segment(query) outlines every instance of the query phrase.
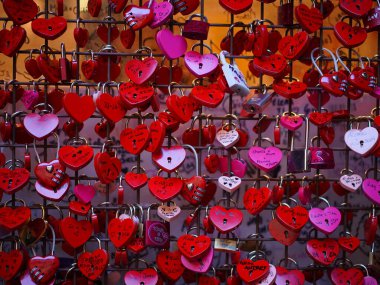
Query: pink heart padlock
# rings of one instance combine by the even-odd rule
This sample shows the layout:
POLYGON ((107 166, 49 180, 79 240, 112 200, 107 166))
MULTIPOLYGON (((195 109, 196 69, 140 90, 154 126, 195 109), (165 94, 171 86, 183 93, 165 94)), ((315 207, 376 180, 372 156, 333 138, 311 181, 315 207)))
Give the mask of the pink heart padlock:
MULTIPOLYGON (((167 23, 169 19, 170 19, 174 12, 174 8, 172 4, 168 1, 164 1, 159 3, 157 1, 153 0, 151 3, 150 9, 153 11, 154 16, 152 22, 148 25, 153 29, 159 27, 167 23)), ((144 7, 148 7, 149 5, 149 1, 143 4, 144 7)))
POLYGON ((363 181, 362 186, 363 191, 367 198, 371 200, 372 202, 377 204, 380 205, 380 182, 376 180, 371 178, 368 178, 363 181))
POLYGON ((95 188, 92 186, 90 185, 78 184, 74 187, 74 194, 78 199, 80 201, 85 204, 89 203, 92 200, 96 193, 95 188))
POLYGON ((309 217, 310 221, 315 228, 326 234, 330 234, 335 231, 335 230, 339 225, 341 221, 341 214, 339 210, 335 207, 328 207, 324 209, 314 208, 312 208, 309 212, 309 217))
POLYGON ((291 115, 285 115, 280 117, 280 124, 285 128, 291 131, 295 131, 301 127, 303 123, 303 118, 297 115, 289 116, 291 115))
POLYGON ((166 29, 161 29, 163 30, 158 31, 156 35, 156 40, 157 44, 162 51, 165 55, 167 59, 172 60, 176 59, 180 57, 186 52, 187 48, 187 43, 185 38, 179 35, 173 35, 173 34, 170 30, 166 29))
POLYGON ((31 135, 38 140, 45 138, 58 127, 59 121, 57 115, 49 113, 49 114, 40 115, 36 113, 31 113, 27 115, 26 115, 23 122, 26 129, 30 135, 31 135))
POLYGON ((170 148, 168 147, 162 147, 161 150, 152 154, 152 159, 154 162, 156 164, 162 169, 167 172, 172 172, 182 165, 186 157, 186 153, 185 149, 181 146, 171 146, 170 148))
POLYGON ((130 270, 125 274, 124 279, 125 284, 132 285, 138 285, 142 284, 147 285, 153 285, 157 284, 158 280, 158 276, 157 271, 152 268, 148 268, 141 271, 130 270))
POLYGON ((212 262, 213 258, 213 249, 211 246, 206 253, 201 257, 191 260, 190 260, 183 255, 181 257, 181 261, 184 267, 192 271, 199 273, 204 273, 208 271, 212 262))
POLYGON ((66 176, 58 187, 54 189, 48 188, 44 186, 37 180, 35 184, 35 188, 38 194, 39 194, 44 198, 51 201, 57 202, 61 201, 68 190, 70 186, 70 177, 66 176))
POLYGON ((24 105, 26 109, 30 110, 38 103, 39 99, 39 95, 37 91, 35 90, 25 90, 23 95, 21 99, 21 101, 24 105))
POLYGON ((271 147, 264 148, 256 146, 254 146, 250 148, 248 153, 251 163, 258 168, 266 172, 268 172, 272 170, 278 165, 279 165, 282 159, 282 151, 276 147, 271 146, 271 147))
MULTIPOLYGON (((238 176, 239 178, 243 178, 245 175, 247 168, 247 164, 245 160, 237 158, 235 158, 231 160, 231 170, 235 176, 238 176)), ((221 173, 227 173, 228 171, 228 157, 226 156, 221 156, 223 157, 219 157, 219 169, 221 173)))
POLYGON ((189 51, 185 53, 184 59, 186 67, 187 67, 192 74, 198 78, 206 77, 215 71, 219 64, 218 58, 213 54, 200 54, 199 52, 193 51, 189 51))

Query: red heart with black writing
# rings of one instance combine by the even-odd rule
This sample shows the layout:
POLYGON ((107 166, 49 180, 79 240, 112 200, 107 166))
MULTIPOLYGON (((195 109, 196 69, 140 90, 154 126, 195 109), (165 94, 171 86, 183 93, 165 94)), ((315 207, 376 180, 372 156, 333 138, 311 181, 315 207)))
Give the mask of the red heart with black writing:
POLYGON ((5 206, 5 207, 0 208, 0 227, 1 227, 9 231, 13 231, 20 228, 28 222, 31 216, 31 210, 27 207, 22 206, 13 209, 13 208, 5 206))
POLYGON ((272 219, 269 223, 268 229, 273 238, 280 243, 286 246, 290 246, 291 245, 296 241, 299 236, 299 232, 292 231, 282 225, 277 219, 272 219))
POLYGON ((361 0, 357 1, 353 0, 340 0, 339 2, 339 6, 341 9, 352 17, 356 18, 360 18, 367 14, 372 7, 372 1, 370 0, 361 0))
POLYGON ((151 177, 148 183, 148 187, 151 193, 159 200, 163 202, 166 202, 171 200, 179 194, 183 186, 183 182, 182 179, 173 177, 169 178, 165 178, 157 176, 151 177))
POLYGON ((8 252, 0 251, 0 278, 5 279, 3 280, 8 281, 15 277, 15 275, 19 273, 21 268, 23 264, 23 257, 24 259, 23 253, 19 250, 12 250, 8 252))
POLYGON ((196 236, 188 234, 179 237, 177 242, 179 251, 187 258, 191 260, 193 260, 203 256, 208 250, 211 246, 211 240, 208 236, 204 235, 196 236))
POLYGON ((77 264, 79 269, 84 276, 93 281, 100 277, 103 273, 108 265, 108 254, 106 250, 102 249, 97 249, 92 252, 85 252, 81 254, 78 258, 78 260, 77 264))
POLYGON ((119 176, 121 169, 121 161, 116 157, 112 157, 107 153, 97 153, 94 159, 94 167, 97 175, 99 179, 102 183, 108 184, 112 182, 119 177, 119 176))
POLYGON ((334 26, 334 33, 339 42, 345 46, 345 47, 352 48, 359 46, 365 41, 367 37, 367 33, 365 29, 363 27, 359 26, 355 26, 353 27, 349 24, 345 22, 341 21, 334 26))
POLYGON ((135 83, 140 85, 148 81, 154 74, 157 68, 158 64, 157 60, 153 57, 148 57, 142 60, 134 59, 133 59, 127 62, 125 66, 125 72, 126 74, 129 78, 131 80, 135 83))
POLYGON ((341 246, 343 250, 347 252, 352 253, 360 246, 360 239, 354 236, 346 236, 344 237, 340 237, 338 240, 339 245, 341 246))
POLYGON ((177 145, 175 146, 167 147, 163 147, 158 151, 154 153, 152 153, 152 158, 153 162, 159 166, 160 168, 169 173, 174 171, 180 167, 183 163, 186 157, 186 152, 184 148, 181 146, 177 145))
POLYGON ((38 18, 32 21, 31 27, 34 33, 39 36, 45 39, 50 40, 54 40, 61 36, 66 30, 67 28, 67 22, 65 18, 59 16, 55 16, 53 17, 48 19, 42 18, 38 18))
POLYGON ((65 174, 66 167, 57 160, 54 160, 48 163, 39 163, 39 164, 35 166, 34 171, 39 183, 46 187, 53 189, 57 187, 60 183, 57 179, 61 180, 65 174))
POLYGON ((307 94, 307 96, 308 100, 313 107, 317 109, 319 108, 319 96, 321 99, 321 107, 322 107, 329 102, 330 98, 330 97, 329 93, 323 90, 320 92, 316 90, 309 90, 307 94))
POLYGON ((236 209, 227 209, 221 206, 213 206, 210 211, 209 216, 211 220, 211 221, 217 229, 218 231, 224 234, 230 232, 236 228, 242 223, 243 219, 243 214, 240 210, 236 209))
POLYGON ((287 270, 289 269, 280 266, 276 266, 277 275, 276 276, 276 285, 280 285, 299 284, 304 284, 305 280, 305 278, 301 270, 296 269, 292 270, 287 270))
POLYGON ((136 36, 135 32, 132 28, 128 28, 130 29, 122 30, 120 33, 120 40, 125 49, 131 49, 135 41, 136 36))
POLYGON ((271 190, 267 187, 262 187, 258 189, 257 189, 253 187, 248 189, 245 193, 243 198, 243 202, 244 206, 250 214, 255 215, 261 212, 269 203, 271 199, 271 194, 272 196, 271 190))
POLYGON ((141 7, 134 5, 129 5, 123 10, 123 15, 127 23, 131 22, 130 27, 134 30, 136 31, 143 28, 153 21, 154 15, 153 10, 149 8, 141 7))
MULTIPOLYGON (((181 67, 179 66, 174 66, 170 69, 169 67, 165 66, 160 66, 155 74, 155 83, 158 85, 169 85, 171 81, 172 82, 181 82, 182 80, 183 75, 183 71, 181 67)), ((163 86, 157 88, 165 94, 168 94, 168 87, 161 87, 163 86)))
POLYGON ((45 78, 45 79, 51 83, 56 83, 60 81, 61 77, 59 61, 55 59, 51 59, 48 55, 43 53, 37 57, 37 63, 39 71, 40 71, 45 78))
POLYGON ((335 129, 331 126, 320 126, 319 128, 320 136, 326 145, 328 145, 332 144, 335 138, 335 129))
POLYGON ((166 131, 164 125, 159 121, 155 121, 153 122, 152 122, 149 128, 150 134, 150 140, 148 146, 146 147, 146 151, 154 153, 155 152, 162 146, 165 137, 166 131))
POLYGON ((81 246, 86 243, 86 242, 90 237, 93 231, 92 225, 90 221, 84 220, 78 221, 72 217, 66 217, 61 221, 60 226, 60 231, 65 241, 73 248, 77 248, 81 246))
POLYGON ((60 148, 58 153, 59 155, 59 161, 64 165, 67 167, 76 171, 84 167, 90 163, 93 157, 93 148, 87 145, 82 145, 78 147, 69 146, 65 146, 60 148))
POLYGON ((9 57, 13 57, 18 51, 24 43, 26 39, 26 32, 24 28, 17 26, 15 26, 10 29, 12 30, 2 29, 0 32, 0 38, 2 39, 0 43, 0 52, 4 54, 9 57))
POLYGON ((333 284, 336 285, 344 285, 348 284, 363 285, 364 283, 364 275, 361 269, 357 268, 351 268, 347 270, 346 270, 342 268, 334 268, 330 274, 330 278, 333 284))
POLYGON ((216 184, 212 183, 207 183, 203 177, 199 176, 194 176, 183 180, 184 183, 181 192, 181 196, 192 205, 196 206, 200 204, 204 205, 205 204, 207 205, 208 203, 213 197, 216 190, 216 184))
POLYGON ((347 90, 348 81, 347 80, 347 75, 342 71, 339 71, 335 72, 323 75, 320 79, 320 86, 329 93, 335 96, 339 97, 344 95, 347 90))
POLYGON ((126 111, 122 103, 121 98, 120 96, 114 96, 114 97, 110 94, 106 93, 102 93, 96 100, 96 105, 101 114, 108 120, 112 121, 115 123, 119 122, 124 116, 126 112, 126 111))
POLYGON ((119 89, 119 93, 121 97, 122 102, 125 104, 128 109, 131 109, 135 107, 140 107, 150 102, 155 93, 154 89, 152 86, 148 85, 139 85, 135 84, 132 82, 127 82, 129 83, 124 83, 120 85, 119 89))
POLYGON ((100 0, 89 0, 87 4, 87 7, 88 11, 92 17, 98 17, 99 14, 102 6, 102 1, 100 0))
POLYGON ((74 38, 78 46, 78 47, 83 48, 85 47, 89 39, 89 34, 88 30, 84 28, 76 27, 74 30, 74 38))
POLYGON ((95 76, 98 69, 98 61, 91 59, 87 59, 89 60, 84 60, 81 64, 81 70, 83 74, 87 80, 91 80, 94 79, 95 76))
POLYGON ((310 8, 304 4, 301 4, 295 8, 295 15, 297 20, 305 31, 310 34, 318 30, 322 26, 323 20, 323 16, 319 9, 313 8, 315 7, 310 8))
POLYGON ((282 79, 278 80, 273 81, 273 88, 274 92, 288 99, 295 99, 299 98, 304 95, 307 89, 307 85, 305 83, 296 81, 291 82, 282 79))
POLYGON ((174 117, 175 116, 181 123, 185 123, 188 122, 191 118, 194 110, 193 107, 193 101, 190 97, 186 96, 183 96, 171 95, 167 98, 166 103, 168 109, 174 117))
POLYGON ((27 23, 34 19, 37 14, 39 10, 39 9, 36 3, 32 0, 23 0, 21 4, 20 1, 16 0, 4 0, 3 3, 3 7, 5 12, 11 21, 12 21, 17 25, 22 25, 27 23))
POLYGON ((249 259, 242 259, 238 264, 236 269, 239 276, 243 281, 247 283, 251 283, 257 281, 259 281, 266 277, 269 272, 269 263, 265 260, 259 260, 253 261, 249 259))
POLYGON ((108 227, 108 231, 109 237, 111 241, 115 246, 116 248, 120 248, 124 246, 134 237, 136 232, 138 228, 138 224, 136 224, 132 218, 118 219, 120 218, 114 218, 109 222, 108 227))
POLYGON ((120 134, 120 142, 124 149, 130 153, 136 155, 140 154, 146 147, 148 145, 150 138, 150 133, 146 125, 144 124, 139 124, 135 129, 129 128, 124 129, 120 134))
POLYGON ((29 181, 30 175, 29 171, 24 168, 17 168, 13 170, 6 168, 1 168, 0 171, 0 189, 9 195, 11 195, 15 193, 24 187, 28 182, 29 181))
POLYGON ((78 123, 82 123, 92 116, 95 111, 96 107, 92 96, 88 95, 84 95, 80 96, 79 94, 70 92, 65 94, 63 98, 63 106, 68 115, 72 118, 78 123))
POLYGON ((146 174, 145 173, 141 173, 127 172, 124 179, 129 186, 133 189, 135 190, 145 186, 148 181, 148 178, 146 174))
POLYGON ((148 268, 140 271, 130 270, 125 274, 124 279, 125 284, 132 285, 140 285, 144 284, 145 285, 156 285, 158 281, 158 274, 156 270, 152 268, 148 268))
POLYGON ((290 60, 296 60, 303 55, 307 48, 308 48, 309 40, 309 34, 303 31, 301 31, 292 36, 286 36, 281 39, 278 46, 279 52, 286 58, 290 60))
POLYGON ((58 269, 60 264, 59 259, 55 256, 51 255, 44 257, 38 256, 32 257, 28 262, 29 275, 30 274, 32 280, 38 284, 48 284, 49 281, 53 279, 58 269))
POLYGON ((156 259, 157 266, 160 271, 164 276, 172 281, 176 281, 181 277, 184 272, 185 268, 183 266, 181 262, 181 253, 177 250, 172 252, 170 251, 161 251, 157 254, 156 259))
POLYGON ((212 84, 208 86, 199 86, 201 85, 194 86, 189 96, 193 97, 195 101, 196 101, 203 106, 205 106, 211 108, 215 108, 223 101, 224 97, 224 92, 219 88, 218 84, 212 84))
POLYGON ((309 220, 308 215, 308 210, 301 206, 289 207, 284 205, 280 205, 282 206, 277 207, 275 212, 277 217, 278 221, 291 230, 296 231, 300 231, 308 221, 309 220))
POLYGON ((334 239, 328 238, 324 239, 312 239, 308 241, 307 242, 306 247, 306 251, 309 256, 314 260, 319 263, 325 266, 327 266, 331 264, 337 257, 339 253, 339 245, 334 239))
POLYGON ((322 126, 327 124, 330 123, 333 117, 332 113, 328 112, 322 112, 324 113, 318 112, 317 111, 309 114, 309 121, 317 126, 322 126))
POLYGON ((250 9, 252 5, 253 1, 254 0, 219 0, 219 3, 221 6, 232 14, 239 14, 244 12, 250 9))
POLYGON ((276 76, 283 73, 286 69, 288 65, 286 60, 285 57, 279 54, 274 54, 272 55, 259 57, 255 57, 251 64, 251 62, 250 63, 250 71, 252 69, 251 65, 252 65, 252 63, 254 68, 261 73, 271 76, 276 76))
MULTIPOLYGON (((108 25, 104 24, 100 24, 97 28, 96 32, 99 38, 106 44, 108 43, 108 34, 109 30, 108 25)), ((110 28, 111 35, 110 33, 110 42, 111 42, 118 38, 119 34, 118 26, 114 25, 110 28)))

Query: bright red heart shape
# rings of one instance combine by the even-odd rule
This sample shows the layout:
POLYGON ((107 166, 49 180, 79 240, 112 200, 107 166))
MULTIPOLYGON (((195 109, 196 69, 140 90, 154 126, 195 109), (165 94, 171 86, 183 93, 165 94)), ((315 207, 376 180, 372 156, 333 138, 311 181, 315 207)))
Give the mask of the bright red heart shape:
POLYGON ((29 181, 30 175, 29 171, 24 168, 17 168, 13 170, 6 168, 1 168, 0 171, 0 189, 9 195, 11 195, 15 193, 24 187, 29 181))
POLYGON ((120 248, 124 246, 134 237, 136 232, 138 228, 137 225, 132 218, 128 218, 124 219, 114 218, 109 222, 108 227, 108 233, 111 241, 115 246, 116 248, 120 248))
POLYGON ((122 103, 121 98, 120 96, 113 96, 107 93, 103 93, 97 98, 96 103, 96 105, 101 114, 108 120, 112 121, 115 123, 119 122, 124 116, 126 112, 126 111, 122 103))
POLYGON ((301 31, 294 34, 296 35, 290 36, 286 36, 281 39, 278 46, 279 52, 286 58, 290 60, 296 60, 303 55, 303 54, 307 48, 309 43, 309 36, 306 32, 302 31, 301 31))
POLYGON ((308 213, 308 212, 304 207, 300 206, 290 207, 284 205, 280 205, 282 206, 277 207, 275 212, 276 216, 280 223, 284 224, 283 225, 291 230, 296 231, 300 231, 305 225, 308 221, 309 220, 308 213))
POLYGON ((194 110, 193 107, 193 101, 190 97, 186 96, 170 95, 171 96, 167 97, 166 104, 168 108, 172 115, 176 117, 181 123, 185 123, 189 121, 191 118, 194 110))
POLYGON ((269 263, 265 260, 259 260, 253 261, 249 259, 242 259, 238 264, 236 269, 239 276, 244 282, 249 283, 262 280, 269 272, 269 263))
POLYGON ((151 193, 159 200, 163 202, 166 202, 171 200, 179 194, 183 186, 183 181, 179 178, 174 177, 168 178, 166 178, 158 176, 151 177, 148 183, 148 187, 151 193))
POLYGON ((56 256, 50 255, 45 257, 37 256, 36 256, 32 258, 28 261, 28 265, 29 273, 33 281, 39 284, 46 284, 51 280, 55 277, 54 276, 58 269, 60 264, 59 260, 56 256))
POLYGON ((155 93, 154 88, 148 85, 139 85, 135 84, 132 82, 128 82, 120 85, 119 89, 119 93, 122 101, 128 109, 131 109, 135 107, 140 107, 150 102, 155 93))
POLYGON ((244 206, 250 214, 255 215, 261 212, 269 203, 271 199, 272 194, 270 189, 266 187, 262 187, 259 189, 252 187, 245 192, 243 199, 244 206))
POLYGON ((87 145, 82 145, 78 147, 69 146, 65 146, 60 148, 58 153, 60 162, 67 167, 76 171, 84 167, 90 163, 93 157, 93 148, 87 145))
POLYGON ((99 179, 102 183, 108 184, 112 182, 119 177, 119 176, 121 169, 121 161, 116 157, 112 157, 107 153, 99 153, 95 155, 94 162, 94 167, 97 175, 99 179))
POLYGON ((149 80, 154 74, 157 68, 158 64, 157 60, 153 57, 148 57, 142 60, 134 59, 133 59, 127 62, 125 66, 125 72, 128 77, 135 83, 139 85, 143 84, 149 80))
POLYGON ((66 30, 67 28, 67 22, 65 18, 59 16, 55 16, 53 17, 48 19, 42 18, 38 18, 32 21, 32 22, 31 26, 33 31, 36 35, 48 40, 54 40, 61 36, 66 30))
POLYGON ((12 21, 17 25, 21 25, 25 24, 34 19, 37 14, 39 10, 39 9, 36 3, 32 0, 28 0, 22 1, 22 3, 20 6, 20 1, 16 0, 4 0, 3 3, 3 7, 5 12, 11 21, 12 21))
POLYGON ((66 217, 61 221, 60 226, 60 230, 63 238, 70 246, 74 248, 78 248, 84 244, 90 237, 93 231, 93 228, 91 222, 84 220, 78 221, 72 217, 66 217))
POLYGON ((310 258, 323 265, 326 266, 330 265, 337 257, 339 253, 339 246, 337 242, 333 239, 327 238, 323 239, 312 239, 308 241, 307 242, 306 247, 306 251, 310 258))
POLYGON ((211 239, 207 236, 203 235, 197 236, 195 236, 188 234, 179 237, 178 242, 177 241, 179 251, 187 258, 191 260, 201 257, 207 252, 211 245, 211 239))
POLYGON ((210 211, 209 216, 212 222, 219 232, 224 233, 222 234, 228 233, 237 228, 242 223, 243 219, 243 214, 240 210, 236 209, 227 209, 223 207, 218 205, 219 206, 213 206, 210 211))
POLYGON ((310 8, 304 4, 301 4, 295 8, 295 15, 297 20, 305 31, 310 34, 311 33, 313 33, 319 29, 322 25, 323 21, 323 16, 319 9, 313 8, 315 7, 310 8))
POLYGON ((136 155, 140 154, 146 147, 148 145, 150 137, 150 133, 146 125, 144 124, 139 124, 135 129, 129 128, 124 129, 120 134, 120 142, 124 149, 130 153, 136 155))
POLYGON ((0 52, 9 57, 13 57, 18 51, 24 43, 26 39, 26 32, 24 28, 17 26, 15 26, 10 29, 12 30, 2 29, 0 32, 0 38, 2 39, 0 43, 0 52))
POLYGON ((13 231, 20 228, 28 222, 31 216, 31 210, 27 207, 22 206, 13 209, 13 208, 5 206, 5 207, 0 208, 0 226, 8 231, 13 231))
POLYGON ((183 266, 181 262, 181 254, 178 250, 173 252, 169 251, 161 251, 157 254, 156 259, 157 266, 160 271, 164 276, 172 281, 176 281, 181 277, 184 272, 185 268, 183 266))
POLYGON ((343 44, 345 47, 352 48, 359 46, 365 41, 367 37, 367 33, 365 29, 363 27, 357 26, 352 27, 352 26, 345 22, 341 21, 334 26, 334 33, 339 42, 343 44))
POLYGON ((91 117, 95 111, 96 107, 92 96, 88 95, 84 95, 80 96, 79 94, 75 93, 66 93, 63 99, 63 106, 68 115, 72 118, 78 123, 82 123, 91 117))
POLYGON ((85 252, 81 254, 78 258, 78 267, 82 274, 88 278, 89 279, 93 281, 100 277, 103 273, 107 267, 108 263, 108 254, 106 250, 102 249, 97 249, 92 252, 85 252))
POLYGON ((199 86, 201 85, 194 86, 189 96, 191 96, 196 101, 203 106, 211 108, 215 108, 220 105, 224 98, 224 93, 221 89, 220 91, 218 84, 210 84, 212 85, 204 86, 199 86))

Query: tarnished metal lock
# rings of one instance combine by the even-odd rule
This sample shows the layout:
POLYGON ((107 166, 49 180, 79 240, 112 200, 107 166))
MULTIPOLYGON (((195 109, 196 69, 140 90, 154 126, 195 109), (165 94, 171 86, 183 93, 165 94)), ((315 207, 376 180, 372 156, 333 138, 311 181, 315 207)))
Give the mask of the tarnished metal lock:
POLYGON ((61 81, 63 82, 72 80, 71 79, 71 66, 70 62, 66 57, 65 43, 61 43, 61 57, 59 60, 60 71, 61 77, 61 81))
POLYGON ((149 207, 148 206, 147 214, 147 218, 145 222, 145 245, 148 246, 155 247, 163 249, 169 249, 170 245, 170 223, 167 222, 150 220, 150 211, 152 206, 158 207, 157 206, 159 205, 155 204, 154 204, 149 207))
POLYGON ((293 25, 293 1, 290 1, 285 3, 284 4, 282 0, 280 0, 280 5, 278 8, 278 25, 283 25, 288 26, 293 25))
POLYGON ((225 78, 227 82, 228 86, 231 91, 232 92, 239 96, 244 96, 248 95, 250 91, 248 87, 245 79, 243 74, 241 72, 236 64, 228 64, 226 61, 225 55, 229 55, 229 53, 228 52, 223 50, 220 54, 220 58, 222 65, 222 70, 225 78))
POLYGON ((309 172, 310 170, 310 153, 308 147, 309 125, 308 119, 306 116, 302 116, 306 123, 305 126, 306 126, 305 135, 305 147, 303 148, 298 149, 294 149, 294 139, 295 133, 293 132, 291 140, 291 147, 289 153, 288 151, 287 160, 287 172, 290 173, 296 173, 309 172))
POLYGON ((378 0, 378 7, 373 8, 363 17, 363 21, 365 29, 369 32, 375 31, 379 30, 380 26, 380 3, 378 0))
POLYGON ((184 37, 195 40, 207 40, 210 25, 208 22, 206 17, 199 14, 193 14, 185 23, 183 28, 182 35, 184 37), (195 17, 198 17, 202 20, 194 20, 195 17))
POLYGON ((333 149, 327 148, 314 146, 314 141, 319 138, 317 137, 313 137, 311 141, 311 147, 309 147, 310 155, 310 166, 311 168, 320 169, 332 169, 335 167, 334 154, 332 150, 333 149))
POLYGON ((233 238, 220 238, 221 234, 219 233, 217 238, 215 238, 214 247, 214 249, 215 251, 232 252, 238 251, 239 249, 238 244, 239 246, 239 240, 234 233, 233 234, 232 232, 233 238))
POLYGON ((263 112, 266 107, 271 103, 271 100, 274 94, 274 92, 268 92, 265 84, 262 91, 256 91, 252 92, 252 90, 250 93, 245 99, 243 103, 243 109, 248 113, 254 115, 258 114, 263 112))

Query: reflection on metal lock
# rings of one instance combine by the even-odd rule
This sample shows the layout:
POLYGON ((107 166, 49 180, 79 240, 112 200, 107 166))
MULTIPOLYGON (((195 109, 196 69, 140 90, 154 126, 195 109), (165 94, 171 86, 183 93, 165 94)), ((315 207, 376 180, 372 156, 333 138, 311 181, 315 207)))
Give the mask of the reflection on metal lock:
POLYGON ((296 173, 309 172, 310 170, 310 153, 308 147, 309 125, 308 118, 304 115, 302 115, 302 116, 306 123, 305 125, 306 130, 305 131, 305 147, 303 148, 298 149, 294 149, 294 139, 295 133, 293 132, 291 139, 291 148, 287 155, 287 172, 290 173, 296 173))
POLYGON ((311 147, 309 147, 310 153, 310 166, 311 168, 320 169, 332 169, 335 167, 334 154, 332 150, 333 149, 328 148, 318 147, 313 145, 314 141, 319 138, 317 137, 313 137, 311 141, 311 147))
POLYGON ((280 5, 278 8, 278 24, 281 25, 290 26, 288 25, 293 25, 293 1, 290 1, 285 3, 284 4, 282 0, 280 0, 280 5))
POLYGON ((266 107, 270 104, 272 98, 275 93, 271 92, 272 93, 267 92, 266 85, 264 85, 263 90, 264 91, 255 91, 250 93, 245 99, 243 103, 243 109, 250 114, 255 115, 263 112, 266 107))
POLYGON ((245 96, 249 94, 249 92, 250 92, 245 79, 243 75, 236 64, 227 64, 225 56, 230 54, 228 52, 223 50, 220 54, 220 60, 222 64, 222 70, 230 90, 237 95, 241 96, 245 96))
POLYGON ((222 234, 219 233, 217 238, 215 238, 214 247, 215 251, 230 252, 234 252, 238 250, 239 240, 234 233, 232 233, 234 237, 232 238, 220 238, 220 235, 222 234))
POLYGON ((182 35, 183 37, 195 40, 207 40, 210 25, 208 22, 206 17, 199 14, 193 14, 185 23, 183 28, 182 35), (194 20, 192 19, 198 17, 202 20, 194 20))
POLYGON ((162 249, 169 249, 170 245, 170 223, 167 222, 157 221, 150 220, 150 210, 152 206, 157 207, 158 205, 159 204, 154 204, 150 206, 149 205, 147 212, 147 218, 145 222, 145 242, 146 246, 156 247, 162 249))
POLYGON ((365 29, 369 32, 375 31, 379 30, 380 26, 380 4, 379 0, 377 2, 378 6, 374 8, 373 8, 363 17, 363 21, 365 29))

